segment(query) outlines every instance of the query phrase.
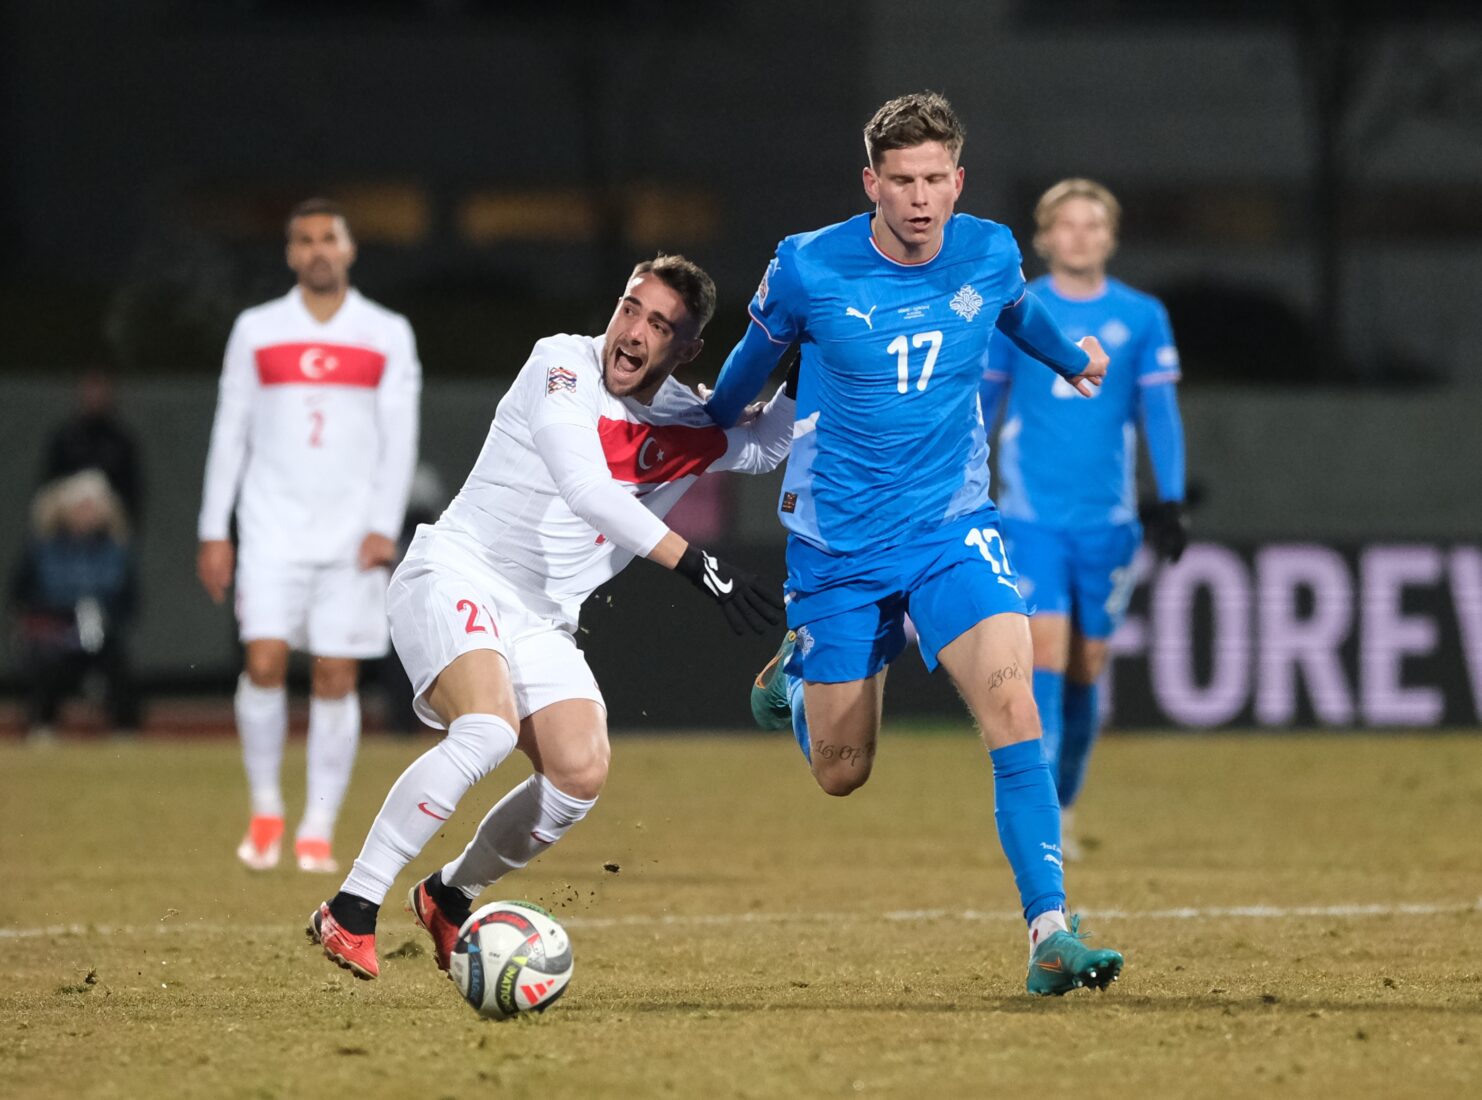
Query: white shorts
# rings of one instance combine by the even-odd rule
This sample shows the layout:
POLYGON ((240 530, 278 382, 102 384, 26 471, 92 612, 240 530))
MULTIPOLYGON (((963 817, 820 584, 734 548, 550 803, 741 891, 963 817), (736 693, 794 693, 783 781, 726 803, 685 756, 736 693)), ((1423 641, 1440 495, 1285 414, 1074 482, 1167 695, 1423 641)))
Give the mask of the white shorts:
POLYGON ((569 627, 533 612, 522 601, 519 593, 479 559, 444 539, 420 538, 392 576, 386 599, 392 640, 414 690, 414 708, 419 718, 434 728, 445 728, 424 697, 439 674, 460 655, 477 650, 490 650, 503 655, 509 667, 517 710, 521 719, 555 702, 587 698, 606 708, 601 692, 569 627))
POLYGON ((269 560, 259 555, 240 555, 236 575, 235 603, 242 642, 277 638, 314 656, 365 659, 386 655, 389 643, 385 606, 388 569, 360 570, 354 563, 310 564, 269 560))

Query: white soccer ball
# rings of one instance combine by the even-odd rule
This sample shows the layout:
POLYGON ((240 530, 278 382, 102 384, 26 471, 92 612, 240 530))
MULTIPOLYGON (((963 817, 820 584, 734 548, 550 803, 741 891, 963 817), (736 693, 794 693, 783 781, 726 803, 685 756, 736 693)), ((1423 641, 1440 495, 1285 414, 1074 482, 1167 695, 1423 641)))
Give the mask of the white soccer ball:
POLYGON ((505 1020, 525 1012, 543 1012, 563 994, 572 975, 573 959, 569 937, 560 924, 544 909, 524 901, 500 901, 478 908, 462 925, 450 961, 450 974, 465 1000, 484 1017, 505 1020))

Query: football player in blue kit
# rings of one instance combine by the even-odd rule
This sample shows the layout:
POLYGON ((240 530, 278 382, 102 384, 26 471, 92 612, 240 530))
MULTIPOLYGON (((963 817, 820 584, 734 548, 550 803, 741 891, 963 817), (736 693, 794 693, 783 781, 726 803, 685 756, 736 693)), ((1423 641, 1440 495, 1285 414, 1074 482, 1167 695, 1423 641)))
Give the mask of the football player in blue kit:
POLYGON ((1065 857, 1079 857, 1072 815, 1099 725, 1097 683, 1107 657, 1109 639, 1123 614, 1133 585, 1132 560, 1141 538, 1136 497, 1136 427, 1141 426, 1158 488, 1158 502, 1149 515, 1148 538, 1159 556, 1176 563, 1187 542, 1181 506, 1184 494, 1184 444, 1176 393, 1180 363, 1165 309, 1156 299, 1106 275, 1106 265, 1116 246, 1121 207, 1108 189, 1087 179, 1066 179, 1052 186, 1037 203, 1035 247, 1050 269, 1029 288, 1071 338, 1095 335, 1117 360, 1118 368, 1088 402, 1002 335, 992 340, 980 392, 985 422, 992 426, 1007 387, 1007 412, 999 437, 999 504, 1004 535, 1032 616, 1029 623, 1034 653, 1033 689, 1043 727, 1043 744, 1058 786, 1065 857))
POLYGON ((945 667, 980 726, 993 763, 996 826, 1018 888, 1030 939, 1029 992, 1058 995, 1083 986, 1106 987, 1121 972, 1122 955, 1083 944, 1075 920, 1066 924, 1058 800, 1045 756, 1030 681, 1032 650, 1026 610, 988 492, 987 445, 977 392, 990 337, 997 329, 1081 394, 1094 394, 1109 363, 1094 335, 1073 345, 1024 286, 1019 248, 1005 226, 953 211, 964 182, 961 125, 944 97, 921 92, 882 105, 865 129, 864 189, 874 211, 781 241, 750 306, 752 324, 723 366, 708 408, 723 427, 734 423, 791 344, 801 354, 793 444, 778 509, 788 537, 788 635, 761 700, 781 726, 790 721, 818 784, 830 795, 847 795, 867 781, 875 755, 886 667, 905 647, 904 615, 914 619, 926 665, 945 667))

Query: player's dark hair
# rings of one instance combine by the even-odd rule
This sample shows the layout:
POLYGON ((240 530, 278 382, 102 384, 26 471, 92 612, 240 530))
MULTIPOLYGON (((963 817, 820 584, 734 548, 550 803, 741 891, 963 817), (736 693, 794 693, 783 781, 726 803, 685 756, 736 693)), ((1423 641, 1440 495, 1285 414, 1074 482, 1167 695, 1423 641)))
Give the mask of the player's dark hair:
POLYGON ((312 197, 299 203, 290 211, 285 224, 285 235, 291 239, 293 225, 296 220, 307 216, 326 215, 340 218, 348 226, 344 209, 337 203, 325 197, 312 197))
POLYGON ((931 141, 941 142, 956 161, 965 142, 965 131, 947 99, 935 92, 918 92, 892 99, 879 108, 864 129, 865 146, 871 167, 877 169, 885 152, 892 149, 912 148, 931 141))
POLYGON ((701 330, 713 317, 716 307, 716 287, 710 276, 695 263, 678 254, 658 254, 654 259, 642 261, 636 265, 630 278, 651 273, 680 296, 689 314, 697 323, 697 331, 701 330))

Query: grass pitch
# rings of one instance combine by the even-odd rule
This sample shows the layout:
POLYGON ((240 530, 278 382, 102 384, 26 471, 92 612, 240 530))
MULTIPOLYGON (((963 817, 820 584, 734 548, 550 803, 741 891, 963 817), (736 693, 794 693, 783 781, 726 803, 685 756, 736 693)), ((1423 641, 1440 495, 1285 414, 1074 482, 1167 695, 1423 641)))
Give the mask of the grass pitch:
MULTIPOLYGON (((977 741, 962 731, 886 736, 872 782, 844 801, 818 792, 788 737, 617 737, 611 783, 593 814, 547 856, 485 896, 525 897, 550 907, 572 932, 577 967, 570 992, 546 1017, 495 1025, 478 1019, 434 967, 422 935, 400 907, 406 886, 458 850, 485 809, 524 773, 513 760, 476 790, 388 900, 381 926, 382 979, 362 984, 328 963, 302 936, 305 916, 339 881, 284 869, 254 876, 232 858, 246 818, 244 782, 233 742, 0 746, 0 1094, 16 1097, 574 1097, 1091 1096, 1482 1096, 1482 743, 1468 736, 1106 738, 1079 814, 1094 847, 1067 880, 1096 942, 1124 950, 1128 969, 1109 993, 1034 1000, 1023 994, 1025 944, 1012 884, 993 831, 989 762, 977 741)), ((366 743, 342 822, 339 855, 348 862, 394 776, 431 741, 366 743)), ((302 744, 288 754, 289 807, 301 790, 302 744)))

